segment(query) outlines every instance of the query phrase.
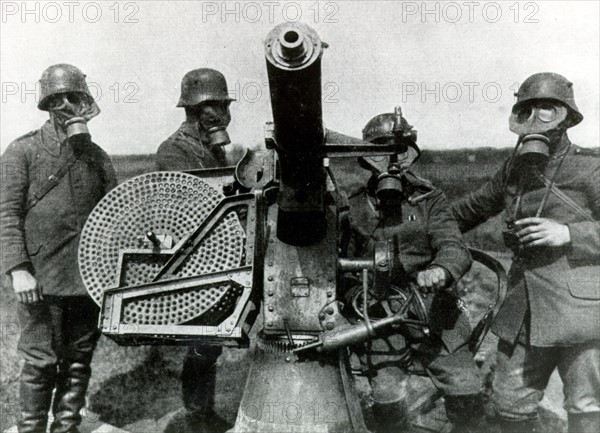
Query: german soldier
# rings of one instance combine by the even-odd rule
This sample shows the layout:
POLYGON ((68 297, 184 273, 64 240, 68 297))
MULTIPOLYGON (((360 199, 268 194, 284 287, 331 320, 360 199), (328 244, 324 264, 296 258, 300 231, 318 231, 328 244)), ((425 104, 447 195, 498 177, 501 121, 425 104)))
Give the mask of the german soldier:
POLYGON ((187 170, 223 167, 227 165, 225 152, 223 146, 230 143, 226 129, 231 119, 229 105, 234 99, 229 97, 225 77, 218 71, 206 68, 189 71, 183 78, 181 85, 181 96, 177 105, 185 109, 186 119, 177 131, 161 144, 157 152, 156 161, 158 170, 162 171, 173 170, 187 170))
MULTIPOLYGON (((373 411, 378 424, 376 432, 396 432, 406 423, 406 413, 404 388, 407 347, 424 368, 436 387, 444 392, 447 415, 455 426, 455 431, 477 431, 483 415, 483 407, 479 394, 482 384, 479 372, 467 344, 470 334, 470 326, 460 300, 454 292, 454 284, 470 269, 471 257, 464 244, 444 193, 427 181, 416 176, 408 169, 420 153, 414 141, 386 167, 370 158, 363 158, 360 164, 374 172, 366 187, 361 188, 350 197, 350 217, 353 232, 349 250, 354 257, 372 256, 375 242, 391 240, 402 268, 392 283, 401 288, 413 283, 424 293, 426 308, 429 312, 431 332, 429 337, 416 332, 403 335, 394 330, 371 343, 371 347, 359 348, 362 363, 367 365, 372 389, 373 411)), ((363 140, 375 143, 393 143, 395 139, 394 130, 399 114, 387 113, 372 118, 363 130, 363 140)), ((402 117, 402 130, 407 131, 411 128, 402 117)))
POLYGON ((79 274, 77 256, 80 233, 87 217, 102 196, 117 184, 114 170, 107 154, 92 142, 86 124, 100 111, 88 89, 84 74, 73 65, 59 64, 46 68, 41 77, 41 95, 38 108, 49 112, 49 119, 42 127, 19 138, 9 145, 2 158, 2 179, 0 207, 1 239, 3 255, 3 269, 9 276, 17 299, 21 331, 18 349, 25 362, 20 378, 20 417, 17 428, 21 433, 46 432, 53 389, 56 390, 52 407, 54 418, 50 432, 77 432, 91 371, 90 366, 93 352, 100 334, 97 328, 98 308, 87 294, 79 274))
MULTIPOLYGON (((181 85, 181 95, 177 106, 185 109, 186 119, 177 131, 161 144, 157 152, 156 161, 158 170, 186 170, 227 167, 224 145, 230 142, 226 129, 231 119, 229 105, 234 99, 229 97, 225 77, 218 71, 206 68, 189 71, 183 78, 181 85)), ((226 431, 230 426, 214 412, 214 403, 216 380, 216 364, 223 348, 215 346, 190 347, 185 358, 181 375, 183 400, 186 411, 186 424, 191 431, 226 431)))
POLYGON ((567 129, 580 123, 583 117, 575 103, 572 83, 562 76, 554 73, 538 73, 527 78, 519 88, 509 121, 510 130, 519 136, 512 156, 489 182, 454 205, 453 211, 463 233, 504 210, 507 226, 504 234, 507 245, 515 252, 510 272, 508 293, 491 330, 499 336, 496 374, 491 402, 493 411, 504 431, 532 432, 538 429, 538 406, 553 371, 557 368, 563 382, 570 432, 595 432, 600 430, 600 408, 598 391, 600 387, 600 288, 598 277, 600 270, 600 160, 598 152, 573 145, 567 135, 567 129))

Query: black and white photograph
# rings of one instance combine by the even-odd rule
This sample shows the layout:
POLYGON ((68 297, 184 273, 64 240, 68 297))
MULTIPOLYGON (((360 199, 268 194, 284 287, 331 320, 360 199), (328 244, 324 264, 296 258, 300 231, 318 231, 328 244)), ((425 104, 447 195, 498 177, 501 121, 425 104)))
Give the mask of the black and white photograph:
POLYGON ((0 433, 598 433, 600 425, 600 0, 578 1, 156 0, 0 1, 0 433))

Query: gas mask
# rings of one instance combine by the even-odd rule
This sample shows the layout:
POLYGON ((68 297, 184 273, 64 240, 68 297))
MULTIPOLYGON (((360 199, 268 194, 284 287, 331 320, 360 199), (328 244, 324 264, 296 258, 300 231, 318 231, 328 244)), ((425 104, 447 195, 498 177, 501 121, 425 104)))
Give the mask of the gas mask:
POLYGON ((205 135, 207 141, 209 146, 223 146, 228 144, 231 142, 226 128, 232 119, 229 110, 229 103, 219 102, 221 103, 205 103, 200 107, 199 118, 199 129, 201 133, 205 135))
POLYGON ((552 146, 559 142, 567 126, 569 113, 567 108, 562 104, 549 100, 535 100, 521 105, 513 109, 512 113, 509 119, 509 129, 519 136, 514 158, 514 166, 536 166, 541 167, 546 164, 552 151, 552 146))
POLYGON ((375 137, 369 141, 373 143, 396 145, 397 153, 392 155, 388 158, 367 157, 359 158, 359 164, 372 172, 373 176, 369 183, 370 189, 376 196, 380 203, 397 203, 406 198, 403 178, 405 173, 420 156, 420 151, 416 143, 417 133, 402 115, 401 107, 397 106, 393 112, 377 116, 368 123, 363 132, 363 138, 375 137))
POLYGON ((87 126, 87 122, 98 115, 100 112, 98 105, 89 96, 79 92, 70 92, 54 95, 48 106, 48 110, 55 125, 65 131, 68 138, 82 134, 90 134, 87 126))
POLYGON ((91 141, 91 136, 87 126, 87 122, 99 114, 100 110, 95 101, 89 96, 79 92, 69 92, 54 95, 48 105, 48 110, 51 118, 55 126, 65 132, 69 143, 70 143, 74 152, 78 155, 86 155, 85 148, 91 141))

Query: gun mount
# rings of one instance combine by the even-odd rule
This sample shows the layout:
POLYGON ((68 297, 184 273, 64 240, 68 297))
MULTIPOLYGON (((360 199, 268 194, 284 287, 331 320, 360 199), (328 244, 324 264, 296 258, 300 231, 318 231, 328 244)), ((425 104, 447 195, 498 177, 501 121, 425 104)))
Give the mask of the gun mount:
POLYGON ((407 324, 427 329, 426 316, 416 320, 406 317, 412 303, 421 308, 417 291, 399 297, 402 305, 389 316, 369 321, 368 300, 363 299, 363 321, 351 323, 344 314, 340 280, 344 271, 360 271, 366 297, 368 278, 372 274, 375 298, 385 299, 397 257, 386 243, 379 244, 372 259, 355 260, 339 256, 340 231, 344 231, 346 204, 343 192, 338 190, 328 165, 329 158, 342 157, 393 156, 406 148, 406 139, 413 138, 413 133, 401 128, 399 116, 397 132, 399 139, 393 143, 373 144, 323 128, 321 100, 321 59, 326 46, 312 28, 300 23, 287 23, 274 27, 264 44, 273 118, 266 126, 266 150, 247 154, 235 168, 146 174, 127 181, 109 193, 92 213, 82 233, 79 257, 82 278, 91 296, 101 305, 100 325, 102 332, 122 344, 210 344, 246 348, 260 308, 262 315, 251 367, 234 431, 291 432, 302 431, 343 432, 367 432, 350 374, 346 347, 372 339, 382 328, 407 324), (249 416, 245 409, 251 406, 265 408, 274 402, 288 403, 301 407, 301 416, 292 423, 280 416, 249 416), (325 420, 309 416, 310 406, 320 399, 332 408, 334 417, 325 420))

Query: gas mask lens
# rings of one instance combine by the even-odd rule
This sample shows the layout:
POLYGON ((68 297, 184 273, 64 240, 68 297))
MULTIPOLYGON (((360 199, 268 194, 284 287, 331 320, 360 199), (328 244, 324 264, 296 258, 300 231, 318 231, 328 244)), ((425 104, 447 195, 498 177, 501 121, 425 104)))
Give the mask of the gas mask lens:
POLYGON ((77 106, 81 106, 86 107, 91 105, 90 97, 82 93, 76 92, 70 92, 66 94, 67 101, 71 104, 77 106))
POLYGON ((66 109, 73 111, 79 110, 80 111, 84 111, 93 104, 93 100, 86 94, 78 92, 66 92, 68 93, 56 94, 49 100, 48 107, 49 111, 54 111, 66 109))
POLYGON ((516 118, 519 123, 524 123, 528 120, 533 116, 534 116, 539 120, 545 123, 549 123, 555 120, 558 114, 557 109, 555 105, 550 103, 538 103, 540 104, 526 105, 519 108, 516 113, 516 118))
POLYGON ((557 111, 555 106, 549 105, 545 105, 537 108, 537 116, 540 121, 547 123, 554 121, 557 117, 557 111))

